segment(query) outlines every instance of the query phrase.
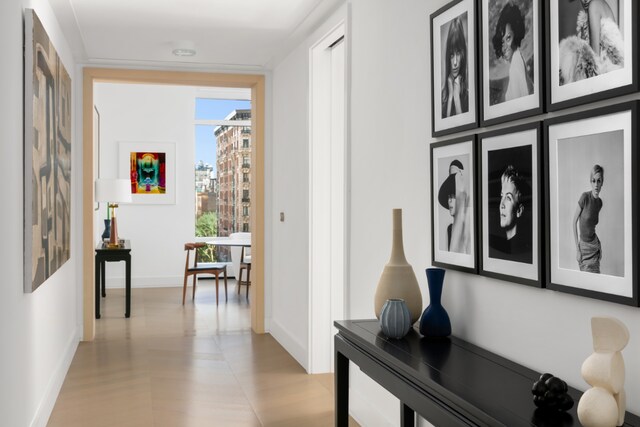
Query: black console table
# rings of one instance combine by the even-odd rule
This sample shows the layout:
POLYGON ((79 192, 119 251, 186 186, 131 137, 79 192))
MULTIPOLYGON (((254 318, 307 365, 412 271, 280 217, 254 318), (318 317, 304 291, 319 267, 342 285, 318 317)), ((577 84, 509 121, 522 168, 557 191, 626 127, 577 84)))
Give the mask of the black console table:
MULTIPOLYGON (((336 427, 346 427, 348 422, 349 361, 354 362, 363 372, 397 397, 401 403, 400 413, 401 425, 405 427, 414 427, 414 411, 438 427, 466 426, 543 427, 580 427, 576 411, 581 392, 574 389, 568 390, 575 403, 570 412, 557 414, 551 417, 538 410, 533 402, 531 391, 532 383, 540 377, 539 373, 455 337, 443 339, 429 339, 422 337, 414 329, 402 340, 387 339, 382 333, 376 320, 335 321, 338 332, 335 337, 335 370, 336 427)), ((640 418, 627 412, 624 425, 640 427, 640 418)))
POLYGON ((105 243, 99 243, 95 250, 95 318, 100 320, 100 296, 106 297, 105 280, 105 262, 125 261, 125 317, 130 318, 131 292, 131 246, 129 240, 124 240, 121 247, 109 248, 105 243))

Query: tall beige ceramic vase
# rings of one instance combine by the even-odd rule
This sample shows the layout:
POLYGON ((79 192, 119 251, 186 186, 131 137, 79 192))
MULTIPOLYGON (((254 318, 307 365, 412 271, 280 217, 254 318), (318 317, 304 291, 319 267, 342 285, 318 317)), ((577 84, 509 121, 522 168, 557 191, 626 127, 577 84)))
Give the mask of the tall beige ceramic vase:
POLYGON ((390 259, 384 268, 376 290, 374 302, 376 316, 379 320, 384 303, 389 299, 403 299, 409 310, 412 324, 416 322, 420 317, 422 309, 422 295, 414 272, 411 265, 406 260, 403 247, 402 224, 402 209, 393 209, 393 239, 390 259))

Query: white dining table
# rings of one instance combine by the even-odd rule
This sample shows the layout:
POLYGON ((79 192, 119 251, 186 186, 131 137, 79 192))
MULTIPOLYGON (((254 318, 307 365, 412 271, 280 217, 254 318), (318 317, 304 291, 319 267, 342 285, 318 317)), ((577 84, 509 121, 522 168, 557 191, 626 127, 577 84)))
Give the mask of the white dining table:
POLYGON ((250 247, 251 245, 251 238, 242 238, 220 237, 215 237, 205 242, 206 244, 216 246, 221 246, 250 247))
POLYGON ((231 269, 229 272, 230 275, 235 276, 238 274, 242 252, 239 248, 244 248, 251 247, 251 237, 241 237, 243 238, 225 236, 227 237, 215 237, 205 242, 208 245, 220 247, 229 247, 231 254, 231 261, 230 265, 231 269))

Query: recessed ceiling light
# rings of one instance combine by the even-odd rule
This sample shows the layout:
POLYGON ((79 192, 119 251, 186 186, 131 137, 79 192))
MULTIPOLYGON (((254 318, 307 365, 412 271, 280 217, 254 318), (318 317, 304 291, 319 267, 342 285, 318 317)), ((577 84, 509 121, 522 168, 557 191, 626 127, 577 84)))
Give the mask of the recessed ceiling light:
POLYGON ((172 51, 173 55, 183 57, 196 56, 196 51, 194 42, 190 41, 180 41, 173 43, 172 47, 172 51))

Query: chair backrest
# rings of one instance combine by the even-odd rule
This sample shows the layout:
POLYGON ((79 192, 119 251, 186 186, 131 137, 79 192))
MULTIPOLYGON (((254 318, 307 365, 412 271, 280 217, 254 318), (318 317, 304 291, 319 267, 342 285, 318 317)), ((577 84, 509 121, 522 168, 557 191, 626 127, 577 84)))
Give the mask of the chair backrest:
POLYGON ((198 253, 197 249, 206 246, 206 243, 202 242, 197 242, 195 243, 186 243, 184 246, 184 250, 187 251, 186 257, 185 270, 189 269, 189 262, 190 254, 192 250, 195 250, 194 262, 193 266, 196 266, 198 262, 198 253))
MULTIPOLYGON (((243 262, 245 257, 242 253, 242 248, 238 246, 233 246, 230 250, 233 270, 234 274, 238 274, 240 263, 243 262)), ((237 232, 229 234, 229 238, 234 239, 251 239, 251 232, 237 232)), ((245 255, 249 255, 248 254, 245 250, 245 255)))
POLYGON ((243 263, 250 263, 251 261, 251 247, 245 247, 243 246, 241 251, 241 255, 240 262, 243 263))

